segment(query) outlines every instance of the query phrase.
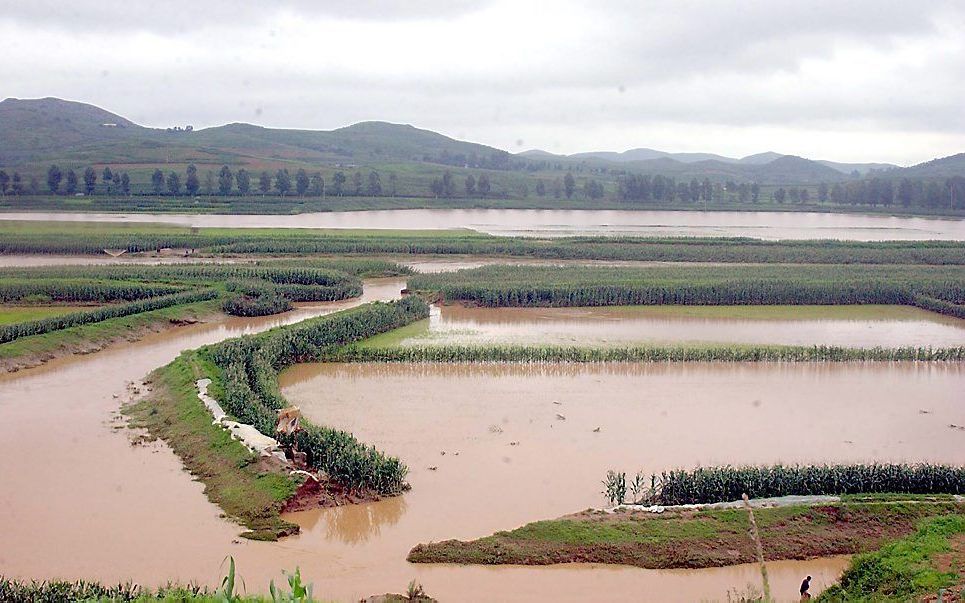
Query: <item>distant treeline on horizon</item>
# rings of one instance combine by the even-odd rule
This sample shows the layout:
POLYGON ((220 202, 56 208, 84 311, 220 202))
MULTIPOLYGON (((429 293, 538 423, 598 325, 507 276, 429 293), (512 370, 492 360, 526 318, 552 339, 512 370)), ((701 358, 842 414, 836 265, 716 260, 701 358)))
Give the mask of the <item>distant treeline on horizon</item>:
POLYGON ((183 173, 155 168, 148 183, 134 184, 127 171, 113 171, 108 165, 100 171, 89 165, 83 171, 51 165, 46 173, 46 188, 34 174, 26 180, 17 170, 11 175, 0 169, 0 195, 154 196, 161 197, 228 196, 364 197, 400 197, 525 199, 533 194, 540 198, 601 200, 609 199, 642 204, 735 203, 820 204, 918 207, 932 209, 965 209, 965 176, 933 179, 871 175, 849 181, 792 186, 762 185, 756 182, 712 182, 709 178, 688 180, 660 175, 622 174, 614 182, 598 180, 590 176, 574 176, 572 171, 551 179, 537 178, 532 193, 527 184, 517 185, 512 189, 494 186, 486 172, 461 178, 448 171, 430 181, 426 190, 399 190, 399 179, 395 173, 377 171, 334 172, 327 183, 321 172, 298 169, 293 175, 286 169, 253 173, 244 168, 233 170, 226 164, 216 172, 209 170, 201 177, 196 166, 191 163, 183 173))

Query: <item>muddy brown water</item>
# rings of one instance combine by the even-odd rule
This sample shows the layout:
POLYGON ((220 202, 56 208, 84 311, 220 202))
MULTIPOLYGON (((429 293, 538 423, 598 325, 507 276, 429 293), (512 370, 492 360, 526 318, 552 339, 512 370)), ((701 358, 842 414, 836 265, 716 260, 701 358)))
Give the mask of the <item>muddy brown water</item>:
POLYGON ((912 307, 898 306, 768 306, 715 307, 695 306, 655 306, 580 308, 484 308, 453 305, 433 308, 429 319, 407 330, 409 335, 400 341, 400 345, 481 345, 492 344, 613 346, 635 344, 713 344, 728 343, 806 345, 834 345, 854 347, 889 347, 912 346, 952 347, 965 345, 965 321, 912 307))
POLYGON ((419 209, 329 212, 288 215, 245 215, 43 212, 0 212, 0 220, 28 220, 132 223, 151 222, 197 227, 343 228, 354 229, 451 229, 464 228, 504 236, 572 236, 577 235, 644 236, 749 237, 767 239, 917 240, 933 239, 965 240, 965 220, 875 215, 808 212, 726 212, 638 210, 419 209))
MULTIPOLYGON (((459 367, 303 366, 285 374, 286 393, 319 420, 356 430, 363 439, 401 456, 412 466, 412 493, 367 505, 294 514, 305 533, 275 544, 238 540, 239 527, 223 519, 166 445, 130 446, 128 431, 114 418, 126 385, 174 358, 182 350, 377 299, 394 299, 405 282, 394 279, 367 281, 363 300, 306 306, 283 316, 255 319, 230 319, 184 327, 90 355, 61 359, 40 367, 0 377, 0 574, 28 578, 87 578, 113 582, 131 579, 151 585, 173 580, 218 584, 224 556, 232 554, 251 592, 265 592, 269 578, 284 580, 279 571, 299 566, 321 595, 347 601, 380 592, 399 592, 415 577, 442 600, 590 600, 612 591, 643 600, 725 600, 727 590, 759 582, 756 566, 742 566, 694 571, 652 571, 633 568, 570 565, 548 568, 415 566, 403 561, 408 548, 420 541, 453 537, 469 538, 599 504, 599 471, 625 458, 628 470, 715 460, 738 462, 754 456, 745 449, 757 450, 764 460, 793 460, 787 437, 755 436, 739 443, 733 435, 706 443, 695 434, 673 437, 674 427, 699 413, 703 425, 731 426, 748 412, 724 412, 749 403, 767 427, 785 435, 796 419, 803 421, 808 450, 884 456, 911 454, 961 462, 946 423, 961 423, 961 367, 953 365, 803 366, 762 378, 769 370, 743 366, 697 366, 697 371, 680 375, 636 373, 627 365, 610 374, 603 366, 588 374, 522 374, 509 367, 483 367, 484 373, 461 373, 459 367), (629 392, 674 396, 635 411, 629 392), (576 396, 588 386, 595 394, 612 390, 611 401, 582 405, 576 396), (587 456, 558 481, 559 467, 575 456, 587 456), (774 454, 761 454, 753 438, 777 445, 774 454), (582 428, 599 422, 603 438, 591 439, 582 428), (624 422, 612 413, 624 406, 630 414, 624 422), (934 435, 919 447, 919 431, 934 435), (556 468, 540 458, 558 456, 556 468), (858 429, 871 416, 873 429, 858 429), (602 441, 614 442, 607 448, 592 447, 602 441)), ((773 586, 783 600, 792 600, 803 574, 815 575, 815 591, 834 580, 847 561, 843 558, 768 564, 773 586)))

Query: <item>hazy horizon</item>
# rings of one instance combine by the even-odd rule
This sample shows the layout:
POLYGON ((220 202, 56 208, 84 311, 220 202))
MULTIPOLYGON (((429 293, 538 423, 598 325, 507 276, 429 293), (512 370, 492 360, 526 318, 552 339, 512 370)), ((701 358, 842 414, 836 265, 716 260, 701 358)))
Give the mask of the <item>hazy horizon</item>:
POLYGON ((4 96, 23 98, 55 97, 93 104, 149 127, 191 124, 199 128, 242 122, 274 128, 329 130, 364 121, 403 123, 514 152, 537 149, 559 154, 651 148, 669 152, 703 152, 737 158, 768 151, 841 162, 885 162, 905 166, 965 151, 965 37, 965 6, 948 1, 896 5, 867 2, 770 3, 736 8, 719 3, 559 2, 549 11, 537 3, 467 2, 314 3, 289 0, 270 7, 239 5, 222 0, 207 3, 78 1, 65 8, 48 0, 7 7, 0 19, 0 33, 9 51, 4 96))

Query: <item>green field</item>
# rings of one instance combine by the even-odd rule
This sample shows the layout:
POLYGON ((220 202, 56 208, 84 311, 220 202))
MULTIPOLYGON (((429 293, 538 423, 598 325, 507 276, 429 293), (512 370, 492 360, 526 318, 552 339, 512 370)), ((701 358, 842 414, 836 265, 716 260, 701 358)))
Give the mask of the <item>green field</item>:
POLYGON ((76 306, 20 306, 4 305, 0 307, 0 325, 11 324, 26 321, 36 320, 52 316, 56 316, 69 313, 81 309, 76 306))

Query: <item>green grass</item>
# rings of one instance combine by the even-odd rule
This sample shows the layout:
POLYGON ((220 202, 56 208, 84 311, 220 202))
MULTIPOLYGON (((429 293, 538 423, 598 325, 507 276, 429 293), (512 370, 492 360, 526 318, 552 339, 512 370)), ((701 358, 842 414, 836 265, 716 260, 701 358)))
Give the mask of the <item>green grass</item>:
POLYGON ((192 352, 185 352, 174 362, 152 373, 150 379, 156 386, 154 395, 149 399, 125 408, 124 412, 131 417, 133 426, 146 429, 151 435, 167 442, 185 465, 205 486, 205 494, 228 515, 249 529, 243 536, 261 540, 275 540, 278 536, 298 532, 297 526, 281 519, 279 515, 283 503, 294 493, 297 483, 291 478, 279 472, 260 469, 257 460, 251 452, 221 427, 213 425, 210 414, 197 397, 196 380, 205 377, 214 379, 210 390, 213 396, 223 395, 220 383, 220 369, 192 352))
MULTIPOLYGON (((710 567, 752 562, 757 557, 754 545, 748 534, 749 518, 744 508, 692 511, 667 511, 662 514, 625 510, 612 513, 588 511, 558 519, 540 521, 472 541, 451 540, 418 545, 409 552, 408 561, 419 563, 499 564, 543 565, 574 562, 609 563, 652 568, 689 568, 710 567)), ((754 509, 767 560, 802 559, 875 550, 885 542, 912 533, 923 518, 964 518, 962 503, 936 502, 907 494, 902 502, 842 503, 754 509)))
MULTIPOLYGON (((828 589, 819 597, 818 601, 903 601, 918 600, 927 595, 936 595, 940 589, 956 586, 961 589, 963 576, 955 571, 944 571, 935 564, 937 555, 952 552, 952 539, 957 538, 960 543, 965 530, 965 515, 959 514, 924 520, 915 533, 884 546, 878 551, 856 556, 845 571, 839 584, 828 589)), ((960 569, 965 555, 960 547, 954 556, 960 569)), ((953 599, 959 594, 952 592, 953 599)))
POLYGON ((214 314, 220 313, 220 300, 211 300, 192 304, 171 307, 79 326, 22 338, 0 345, 0 366, 6 363, 25 366, 36 364, 49 357, 97 349, 116 341, 136 338, 146 331, 155 328, 162 328, 174 321, 188 319, 197 319, 214 314))
POLYGON ((18 306, 4 305, 0 307, 0 325, 11 324, 66 314, 80 310, 90 309, 90 306, 18 306))

